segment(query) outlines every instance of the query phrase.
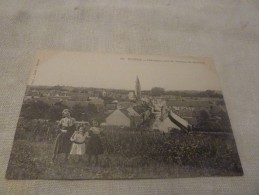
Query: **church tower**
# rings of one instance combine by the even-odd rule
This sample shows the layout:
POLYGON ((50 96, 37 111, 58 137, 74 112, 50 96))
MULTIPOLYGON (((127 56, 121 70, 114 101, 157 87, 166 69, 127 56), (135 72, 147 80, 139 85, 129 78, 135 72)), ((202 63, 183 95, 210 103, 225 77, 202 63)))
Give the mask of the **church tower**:
POLYGON ((141 89, 140 82, 138 76, 137 76, 135 88, 135 92, 136 100, 141 100, 141 89))

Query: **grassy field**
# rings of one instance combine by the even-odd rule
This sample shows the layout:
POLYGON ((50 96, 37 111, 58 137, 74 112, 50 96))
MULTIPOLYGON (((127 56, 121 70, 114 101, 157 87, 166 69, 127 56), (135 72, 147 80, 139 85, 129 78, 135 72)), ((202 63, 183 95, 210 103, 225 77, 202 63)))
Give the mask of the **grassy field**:
POLYGON ((17 151, 21 151, 23 153, 17 154, 15 162, 12 162, 12 157, 7 173, 7 178, 10 179, 121 179, 144 178, 161 178, 184 177, 212 176, 215 175, 221 176, 228 175, 239 175, 236 173, 220 169, 206 168, 200 168, 189 166, 181 166, 177 164, 170 164, 170 165, 163 163, 152 162, 148 165, 140 166, 141 157, 123 158, 125 157, 115 156, 104 154, 100 156, 100 166, 87 165, 87 156, 84 156, 84 160, 81 162, 76 162, 71 158, 66 164, 63 160, 63 156, 60 156, 55 164, 51 163, 51 159, 53 144, 51 143, 28 143, 25 141, 16 141, 13 154, 17 151), (25 151, 21 150, 22 146, 25 151))
POLYGON ((110 130, 105 131, 102 137, 105 153, 100 156, 100 162, 98 166, 90 165, 87 164, 87 156, 84 156, 82 162, 75 162, 72 157, 68 162, 64 162, 64 156, 59 156, 55 164, 51 163, 51 158, 54 145, 54 140, 46 141, 32 141, 15 139, 6 175, 7 179, 122 179, 145 178, 166 178, 187 177, 210 176, 227 176, 242 175, 242 170, 233 139, 219 137, 214 135, 187 135, 179 132, 172 135, 164 135, 160 133, 120 131, 110 130))

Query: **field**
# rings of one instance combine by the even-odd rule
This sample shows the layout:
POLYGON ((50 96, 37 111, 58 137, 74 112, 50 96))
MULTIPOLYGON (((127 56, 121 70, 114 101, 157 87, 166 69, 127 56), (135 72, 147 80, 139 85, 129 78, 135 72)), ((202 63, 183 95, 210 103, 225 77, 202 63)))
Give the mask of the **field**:
MULTIPOLYGON (((27 136, 19 137, 19 131, 25 131, 18 126, 6 176, 9 179, 122 179, 145 178, 164 178, 187 177, 210 176, 227 176, 242 175, 243 173, 232 134, 220 135, 193 133, 187 134, 180 131, 175 131, 170 134, 163 134, 159 132, 140 131, 136 131, 114 128, 107 128, 103 130, 102 140, 105 152, 100 158, 100 162, 98 166, 91 164, 87 165, 87 156, 84 156, 82 162, 75 162, 72 157, 68 162, 64 162, 64 157, 60 156, 55 164, 51 163, 51 158, 53 150, 55 136, 50 136, 39 132, 40 136, 31 135, 34 131, 28 131, 27 136)), ((24 132, 20 135, 26 135, 24 132)))

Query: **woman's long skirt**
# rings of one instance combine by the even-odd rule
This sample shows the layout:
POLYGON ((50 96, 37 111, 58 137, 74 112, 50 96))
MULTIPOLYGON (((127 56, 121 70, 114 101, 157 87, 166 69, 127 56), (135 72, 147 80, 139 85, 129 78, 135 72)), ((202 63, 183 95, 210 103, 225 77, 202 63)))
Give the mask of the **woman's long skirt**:
POLYGON ((69 153, 71 148, 72 142, 70 140, 70 135, 69 137, 68 133, 61 133, 63 132, 59 133, 56 139, 54 151, 54 154, 69 153))
POLYGON ((54 154, 66 153, 66 154, 70 153, 71 148, 72 144, 72 142, 70 140, 71 137, 74 132, 73 133, 73 129, 69 129, 67 133, 60 132, 57 137, 55 143, 54 154))

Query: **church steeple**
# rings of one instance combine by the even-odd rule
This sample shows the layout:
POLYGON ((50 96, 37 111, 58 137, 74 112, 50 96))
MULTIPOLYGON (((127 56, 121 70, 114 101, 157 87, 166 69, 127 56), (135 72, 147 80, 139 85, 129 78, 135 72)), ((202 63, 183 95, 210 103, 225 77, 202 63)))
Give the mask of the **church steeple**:
POLYGON ((141 100, 141 89, 140 82, 138 76, 137 76, 136 80, 135 91, 135 95, 137 100, 141 100))

